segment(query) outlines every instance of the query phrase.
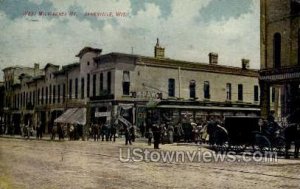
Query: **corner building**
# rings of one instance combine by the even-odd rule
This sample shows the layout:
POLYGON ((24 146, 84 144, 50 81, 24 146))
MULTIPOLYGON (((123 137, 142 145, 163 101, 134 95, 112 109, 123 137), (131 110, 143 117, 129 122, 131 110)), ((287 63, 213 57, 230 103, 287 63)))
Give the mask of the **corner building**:
POLYGON ((288 116, 299 117, 300 115, 300 33, 300 1, 296 0, 261 0, 261 19, 261 67, 259 80, 261 88, 261 108, 262 116, 266 117, 271 114, 274 114, 276 119, 285 121, 288 116))

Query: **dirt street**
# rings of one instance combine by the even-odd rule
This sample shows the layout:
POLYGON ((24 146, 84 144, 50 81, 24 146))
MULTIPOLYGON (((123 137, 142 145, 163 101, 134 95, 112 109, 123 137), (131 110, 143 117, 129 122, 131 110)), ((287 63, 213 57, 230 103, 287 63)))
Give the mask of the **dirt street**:
MULTIPOLYGON (((124 153, 126 150, 123 139, 119 139, 116 143, 110 142, 78 141, 66 141, 60 142, 56 141, 36 140, 28 140, 9 138, 0 138, 0 188, 36 188, 40 189, 71 188, 160 188, 265 188, 300 188, 300 160, 289 159, 291 160, 280 159, 276 162, 269 163, 265 162, 258 163, 254 162, 243 163, 239 162, 212 162, 208 163, 202 162, 148 162, 144 161, 134 162, 121 162, 119 156, 121 147, 124 153)), ((207 149, 192 145, 161 145, 160 151, 193 151, 210 152, 207 149)), ((136 141, 130 148, 153 151, 144 141, 136 141)))

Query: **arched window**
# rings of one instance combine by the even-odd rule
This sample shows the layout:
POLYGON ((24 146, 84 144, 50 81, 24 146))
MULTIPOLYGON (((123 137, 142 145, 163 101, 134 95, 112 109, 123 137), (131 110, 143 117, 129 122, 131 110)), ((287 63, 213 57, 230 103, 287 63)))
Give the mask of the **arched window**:
POLYGON ((281 65, 281 37, 280 33, 275 33, 274 36, 273 44, 274 54, 274 68, 279 68, 281 65))

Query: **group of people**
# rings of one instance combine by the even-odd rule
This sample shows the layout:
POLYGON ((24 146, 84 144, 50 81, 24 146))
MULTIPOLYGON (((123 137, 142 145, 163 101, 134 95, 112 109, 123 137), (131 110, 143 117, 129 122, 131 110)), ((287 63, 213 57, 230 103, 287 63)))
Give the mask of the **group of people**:
POLYGON ((100 140, 100 136, 102 140, 103 141, 116 141, 117 129, 117 125, 115 124, 111 124, 113 125, 107 124, 108 123, 102 124, 92 123, 90 127, 89 128, 89 134, 88 138, 93 138, 95 142, 96 141, 100 140))

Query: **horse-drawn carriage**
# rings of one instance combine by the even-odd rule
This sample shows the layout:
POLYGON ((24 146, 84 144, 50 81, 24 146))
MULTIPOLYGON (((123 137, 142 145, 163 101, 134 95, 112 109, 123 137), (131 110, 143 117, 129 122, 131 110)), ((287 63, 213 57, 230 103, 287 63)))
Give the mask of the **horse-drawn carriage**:
POLYGON ((214 131, 209 133, 211 138, 210 143, 215 146, 217 150, 228 151, 239 151, 239 152, 247 150, 256 151, 271 151, 281 153, 285 152, 287 156, 287 151, 291 141, 295 141, 296 150, 298 147, 297 139, 298 141, 300 139, 294 137, 293 140, 290 135, 287 131, 294 129, 293 124, 285 128, 280 128, 277 124, 278 128, 274 129, 275 122, 271 120, 263 120, 259 117, 237 116, 233 116, 231 117, 225 117, 225 122, 223 127, 219 126, 220 125, 215 126, 214 131))
POLYGON ((270 131, 269 127, 269 123, 264 121, 258 117, 251 117, 244 116, 240 117, 226 117, 224 126, 227 132, 227 141, 226 145, 227 149, 238 151, 244 151, 247 147, 251 147, 255 151, 274 151, 283 152, 285 147, 285 141, 282 133, 279 128, 273 130, 275 131, 270 131))

